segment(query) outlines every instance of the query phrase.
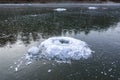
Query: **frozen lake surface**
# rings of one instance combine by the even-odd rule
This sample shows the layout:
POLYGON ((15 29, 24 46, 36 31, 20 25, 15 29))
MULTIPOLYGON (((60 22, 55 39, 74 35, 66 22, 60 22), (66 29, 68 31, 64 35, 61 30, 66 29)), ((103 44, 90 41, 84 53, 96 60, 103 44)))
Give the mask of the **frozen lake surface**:
MULTIPOLYGON (((56 4, 44 4, 46 5, 40 4, 0 4, 0 79, 3 80, 119 80, 120 78, 120 41, 120 4, 56 4), (73 44, 66 47, 61 47, 60 45, 64 46, 70 42, 67 40, 56 39, 48 40, 55 37, 62 37, 66 37, 75 38, 75 43, 79 43, 79 41, 84 44, 84 47, 87 43, 87 48, 85 48, 85 52, 87 50, 91 57, 84 58, 80 58, 80 56, 77 56, 68 63, 64 62, 64 58, 62 63, 59 61, 64 57, 58 57, 52 54, 56 53, 60 54, 65 52, 66 54, 71 48, 71 52, 75 50, 81 49, 79 45, 75 44, 73 49, 73 44), (31 57, 30 61, 26 59, 26 54, 32 51, 35 56, 40 52, 38 48, 41 48, 40 44, 45 47, 47 52, 46 54, 50 54, 50 59, 45 58, 31 57), (47 45, 50 40, 54 43, 54 46, 49 43, 51 45, 47 45), (62 10, 60 9, 67 9, 62 11, 54 11, 54 9, 62 10), (55 56, 55 58, 51 58, 51 56, 55 56), (93 52, 91 56, 91 51, 95 51, 93 52), (59 58, 59 60, 55 60, 59 58)), ((65 59, 69 57, 65 55, 65 59)))

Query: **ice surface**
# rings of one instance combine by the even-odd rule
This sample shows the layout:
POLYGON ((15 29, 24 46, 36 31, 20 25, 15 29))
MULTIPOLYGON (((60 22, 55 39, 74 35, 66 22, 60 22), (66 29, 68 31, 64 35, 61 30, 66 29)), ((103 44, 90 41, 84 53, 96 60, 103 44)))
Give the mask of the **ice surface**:
POLYGON ((92 51, 84 41, 83 43, 83 41, 68 37, 53 37, 51 38, 50 38, 42 42, 39 46, 40 47, 32 47, 28 50, 28 54, 27 57, 32 58, 34 58, 34 55, 37 55, 37 58, 43 58, 51 60, 55 60, 56 62, 63 61, 61 62, 67 61, 65 62, 72 60, 78 60, 82 58, 85 58, 86 59, 91 55, 92 51))
POLYGON ((59 11, 59 12, 68 10, 64 8, 57 8, 53 10, 55 11, 59 11))

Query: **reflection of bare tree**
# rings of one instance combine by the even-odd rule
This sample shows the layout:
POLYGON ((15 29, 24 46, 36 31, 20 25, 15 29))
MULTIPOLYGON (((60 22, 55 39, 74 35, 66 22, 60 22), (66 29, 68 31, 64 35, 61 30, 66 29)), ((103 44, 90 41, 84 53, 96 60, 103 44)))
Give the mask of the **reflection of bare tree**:
MULTIPOLYGON (((33 41, 40 40, 38 39, 46 38, 50 36, 62 36, 60 35, 69 36, 73 36, 82 32, 84 32, 87 36, 91 30, 98 31, 100 32, 105 31, 110 27, 113 27, 109 25, 112 25, 118 22, 120 17, 118 14, 119 14, 119 11, 117 10, 111 11, 113 10, 105 10, 107 11, 101 10, 96 11, 86 10, 82 10, 78 8, 74 8, 77 10, 75 10, 71 8, 70 7, 71 11, 69 9, 68 12, 50 12, 51 8, 45 8, 43 11, 45 12, 41 14, 34 14, 36 13, 32 11, 34 10, 27 9, 26 11, 26 9, 20 10, 22 11, 18 12, 22 14, 17 15, 18 11, 16 13, 7 15, 3 14, 6 12, 0 13, 0 15, 2 15, 3 16, 1 20, 0 21, 0 46, 3 46, 8 43, 8 42, 12 44, 16 42, 17 40, 21 40, 24 44, 28 44, 33 41), (10 16, 12 16, 11 18, 3 19, 10 16), (25 14, 21 13, 23 10, 25 14), (45 10, 48 10, 46 13, 45 10), (114 13, 115 12, 117 13, 114 13)), ((15 12, 14 10, 13 12, 15 12)))
POLYGON ((39 41, 39 39, 43 39, 42 33, 35 33, 37 32, 29 33, 22 33, 22 32, 18 34, 17 39, 23 41, 23 43, 28 44, 31 42, 33 42, 37 40, 39 41))
POLYGON ((80 33, 80 31, 75 29, 67 30, 68 29, 63 29, 61 33, 62 36, 75 36, 75 35, 80 33))
POLYGON ((0 46, 3 46, 6 45, 9 41, 11 45, 12 44, 15 42, 16 42, 16 37, 15 39, 16 35, 7 35, 3 34, 5 35, 0 35, 0 46))
POLYGON ((27 33, 19 32, 18 34, 12 35, 2 35, 0 38, 0 46, 2 46, 9 43, 10 44, 12 44, 16 42, 17 41, 21 41, 25 44, 29 44, 30 43, 38 40, 39 42, 39 39, 43 40, 41 39, 45 38, 42 33, 37 33, 35 32, 31 33, 27 33))

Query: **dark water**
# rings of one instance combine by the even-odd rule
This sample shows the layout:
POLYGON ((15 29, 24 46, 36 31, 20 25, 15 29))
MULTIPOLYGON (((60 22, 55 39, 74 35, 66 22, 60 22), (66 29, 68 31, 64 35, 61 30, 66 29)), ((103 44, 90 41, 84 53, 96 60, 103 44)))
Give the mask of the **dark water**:
POLYGON ((120 7, 119 5, 115 6, 116 5, 112 6, 113 5, 107 6, 103 5, 97 6, 99 8, 94 10, 89 10, 88 7, 90 5, 83 5, 75 7, 66 7, 67 11, 61 12, 57 12, 52 10, 56 7, 48 7, 30 6, 26 6, 22 7, 22 6, 7 7, 2 5, 1 7, 0 5, 0 80, 120 80, 120 7), (19 60, 23 55, 27 53, 27 49, 34 45, 39 45, 41 41, 48 38, 55 36, 67 36, 82 40, 86 42, 93 51, 95 51, 90 58, 86 59, 82 59, 78 61, 72 61, 71 64, 61 63, 57 63, 53 61, 43 60, 34 61, 33 63, 29 65, 25 65, 21 66, 19 70, 17 72, 13 69, 9 67, 12 66, 10 65, 15 66, 15 62, 19 60))

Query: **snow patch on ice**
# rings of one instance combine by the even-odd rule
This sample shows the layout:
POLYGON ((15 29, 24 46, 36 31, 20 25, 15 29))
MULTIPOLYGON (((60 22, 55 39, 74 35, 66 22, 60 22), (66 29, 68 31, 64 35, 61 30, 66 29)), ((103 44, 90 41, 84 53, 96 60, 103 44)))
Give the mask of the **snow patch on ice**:
POLYGON ((53 70, 49 69, 48 72, 51 72, 53 70))
POLYGON ((99 9, 97 7, 89 7, 87 8, 92 10, 99 9))
POLYGON ((58 11, 59 12, 68 10, 64 8, 57 8, 55 9, 54 10, 54 11, 58 11))
POLYGON ((35 17, 39 15, 35 14, 34 15, 30 15, 31 17, 35 17))

